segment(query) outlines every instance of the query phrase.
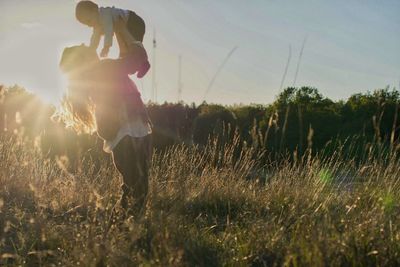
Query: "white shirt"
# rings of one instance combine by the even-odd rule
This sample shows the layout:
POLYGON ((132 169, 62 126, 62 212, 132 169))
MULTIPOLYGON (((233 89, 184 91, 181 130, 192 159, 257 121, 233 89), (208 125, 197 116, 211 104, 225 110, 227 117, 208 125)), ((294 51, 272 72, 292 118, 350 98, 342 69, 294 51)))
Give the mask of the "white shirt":
POLYGON ((103 149, 106 153, 111 153, 112 151, 125 136, 129 136, 133 137, 138 138, 144 137, 152 133, 152 129, 149 122, 143 122, 142 117, 134 116, 133 118, 127 119, 128 118, 126 110, 122 111, 123 116, 122 120, 125 121, 119 130, 116 136, 113 140, 104 140, 103 149))
POLYGON ((116 136, 113 140, 108 141, 104 139, 103 150, 107 153, 111 153, 112 151, 125 136, 129 136, 137 138, 144 137, 152 133, 151 127, 148 123, 144 123, 141 119, 138 120, 129 122, 123 125, 119 130, 116 136))
POLYGON ((117 8, 113 7, 99 7, 99 17, 100 25, 98 25, 93 28, 93 32, 90 43, 91 47, 97 48, 99 44, 101 36, 104 34, 104 47, 112 47, 113 37, 114 33, 119 30, 123 33, 123 37, 129 39, 134 38, 130 36, 126 36, 129 32, 125 29, 120 28, 126 28, 126 24, 129 18, 130 11, 117 8))

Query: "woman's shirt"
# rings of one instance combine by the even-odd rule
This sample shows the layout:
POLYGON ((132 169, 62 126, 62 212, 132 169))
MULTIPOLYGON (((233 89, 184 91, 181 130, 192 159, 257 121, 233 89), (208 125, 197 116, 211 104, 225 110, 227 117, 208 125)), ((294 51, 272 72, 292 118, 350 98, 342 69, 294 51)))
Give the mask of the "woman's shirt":
POLYGON ((103 149, 106 153, 111 153, 112 151, 125 136, 129 136, 135 138, 139 138, 144 137, 152 133, 152 130, 149 122, 144 122, 141 118, 135 117, 129 119, 126 110, 121 113, 125 114, 126 118, 125 123, 123 123, 119 129, 115 138, 111 140, 104 140, 103 149))
POLYGON ((104 141, 104 151, 110 153, 123 137, 127 135, 133 137, 140 138, 152 133, 151 124, 139 92, 135 84, 124 71, 124 66, 120 60, 107 59, 101 61, 97 68, 92 72, 93 78, 90 76, 90 80, 97 79, 97 83, 93 85, 92 97, 95 105, 95 114, 98 132, 104 141))

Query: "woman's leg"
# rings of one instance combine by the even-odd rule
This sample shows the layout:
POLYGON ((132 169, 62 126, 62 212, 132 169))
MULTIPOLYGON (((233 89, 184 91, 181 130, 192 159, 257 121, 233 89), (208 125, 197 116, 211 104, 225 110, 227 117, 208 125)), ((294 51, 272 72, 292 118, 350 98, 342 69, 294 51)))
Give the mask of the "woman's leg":
POLYGON ((133 206, 130 208, 137 209, 144 207, 148 191, 148 181, 150 162, 151 152, 150 135, 142 138, 134 138, 126 135, 118 144, 113 151, 113 159, 116 167, 122 175, 123 179, 122 189, 123 193, 121 200, 121 204, 124 209, 129 209, 129 199, 132 198, 133 202, 133 206))

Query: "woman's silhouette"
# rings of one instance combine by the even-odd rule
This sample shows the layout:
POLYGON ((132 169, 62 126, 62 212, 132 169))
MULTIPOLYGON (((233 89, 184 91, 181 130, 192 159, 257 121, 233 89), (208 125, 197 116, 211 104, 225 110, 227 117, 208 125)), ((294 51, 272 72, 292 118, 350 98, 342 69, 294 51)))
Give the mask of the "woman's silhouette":
POLYGON ((132 61, 128 63, 122 59, 111 59, 99 60, 96 51, 88 47, 83 45, 66 48, 63 52, 59 68, 68 76, 68 92, 63 102, 63 111, 60 116, 67 125, 74 127, 77 131, 92 132, 97 131, 98 135, 104 139, 104 151, 112 153, 115 166, 123 177, 121 205, 124 209, 139 210, 143 208, 148 191, 148 183, 149 167, 151 156, 151 124, 139 93, 134 83, 128 76, 129 71, 132 67, 132 61))

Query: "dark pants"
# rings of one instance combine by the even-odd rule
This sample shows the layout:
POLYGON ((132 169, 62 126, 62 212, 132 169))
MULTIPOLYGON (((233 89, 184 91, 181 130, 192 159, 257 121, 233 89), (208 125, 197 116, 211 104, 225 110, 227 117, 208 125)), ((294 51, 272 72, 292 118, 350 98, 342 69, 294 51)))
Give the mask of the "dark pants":
MULTIPOLYGON (((127 69, 129 74, 133 74, 137 73, 137 77, 140 78, 144 77, 150 68, 150 64, 148 60, 148 56, 146 51, 142 45, 138 45, 128 44, 124 42, 122 38, 117 35, 117 39, 120 45, 120 57, 123 61, 127 69), (121 49, 121 47, 125 47, 125 49, 121 49)), ((130 12, 127 24, 127 28, 130 33, 136 41, 143 42, 145 31, 145 23, 143 19, 134 12, 130 11, 130 12)))
MULTIPOLYGON (((120 33, 116 33, 117 38, 120 48, 120 53, 119 58, 129 58, 130 61, 136 61, 134 65, 138 64, 140 66, 143 62, 148 60, 147 54, 144 48, 140 46, 126 43, 126 41, 120 33)), ((143 19, 134 12, 130 11, 128 21, 126 26, 128 31, 136 41, 143 43, 144 36, 145 32, 145 23, 143 19)), ((136 65, 134 68, 135 69, 139 68, 136 65)))
POLYGON ((143 19, 134 12, 132 11, 130 11, 128 19, 127 26, 128 30, 137 41, 143 42, 143 40, 145 32, 145 23, 143 19))
POLYGON ((113 151, 113 160, 116 167, 123 177, 121 205, 124 209, 141 210, 145 205, 146 198, 148 193, 148 184, 149 170, 152 151, 151 142, 151 135, 140 138, 134 138, 126 135, 118 144, 113 151))

